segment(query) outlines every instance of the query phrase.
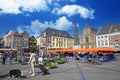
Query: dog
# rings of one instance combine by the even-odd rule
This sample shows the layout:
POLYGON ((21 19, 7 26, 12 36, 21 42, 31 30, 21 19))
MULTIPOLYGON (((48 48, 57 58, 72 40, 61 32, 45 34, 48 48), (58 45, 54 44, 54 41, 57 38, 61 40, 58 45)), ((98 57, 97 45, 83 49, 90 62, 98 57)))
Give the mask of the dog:
POLYGON ((20 78, 21 76, 21 70, 17 69, 13 69, 9 71, 8 76, 11 78, 20 78))

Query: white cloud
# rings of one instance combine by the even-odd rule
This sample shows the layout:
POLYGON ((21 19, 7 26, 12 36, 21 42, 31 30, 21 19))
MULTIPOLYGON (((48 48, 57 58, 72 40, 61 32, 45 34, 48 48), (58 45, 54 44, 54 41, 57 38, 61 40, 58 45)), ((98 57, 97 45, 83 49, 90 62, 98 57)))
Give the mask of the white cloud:
POLYGON ((92 14, 94 14, 94 10, 93 9, 89 9, 79 5, 67 5, 65 6, 60 9, 56 8, 58 9, 55 8, 53 11, 53 13, 58 12, 56 13, 60 15, 61 14, 67 14, 68 16, 72 16, 77 14, 81 15, 79 16, 85 19, 90 18, 90 19, 94 19, 94 15, 92 14))
POLYGON ((59 10, 60 9, 56 7, 56 9, 55 7, 52 11, 52 14, 54 14, 58 12, 59 10))
POLYGON ((18 3, 20 3, 20 7, 24 8, 23 9, 23 11, 31 11, 29 12, 38 11, 43 11, 47 9, 48 7, 47 8, 47 4, 46 0, 22 0, 24 1, 19 0, 18 3))
POLYGON ((66 30, 70 28, 72 24, 72 22, 68 21, 66 17, 62 16, 64 17, 59 18, 56 22, 56 27, 57 29, 66 30))
POLYGON ((17 1, 13 0, 0 0, 0 13, 10 13, 19 14, 20 12, 19 8, 19 4, 15 2, 17 1))
POLYGON ((31 36, 34 35, 35 37, 39 36, 41 32, 42 32, 47 28, 49 27, 54 28, 61 30, 68 30, 71 26, 72 28, 72 22, 71 22, 68 20, 67 19, 64 15, 63 17, 60 17, 60 18, 56 20, 57 21, 53 23, 52 21, 47 21, 43 22, 43 23, 38 20, 31 21, 31 25, 26 25, 28 26, 22 25, 24 26, 18 26, 17 29, 19 32, 22 32, 26 30, 31 36))
POLYGON ((24 13, 23 12, 23 11, 34 12, 35 11, 39 11, 37 12, 41 11, 44 11, 50 9, 47 7, 49 6, 47 5, 52 3, 52 0, 47 1, 49 0, 0 0, 0 13, 16 14, 24 13))

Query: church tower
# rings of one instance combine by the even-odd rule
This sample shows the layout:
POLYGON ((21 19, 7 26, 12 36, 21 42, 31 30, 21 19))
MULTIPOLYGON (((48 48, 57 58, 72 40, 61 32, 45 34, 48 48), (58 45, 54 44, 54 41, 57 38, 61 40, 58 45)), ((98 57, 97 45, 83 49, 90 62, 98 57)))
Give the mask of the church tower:
POLYGON ((74 45, 78 45, 79 43, 78 33, 77 24, 76 19, 74 22, 74 36, 73 34, 74 41, 74 45))

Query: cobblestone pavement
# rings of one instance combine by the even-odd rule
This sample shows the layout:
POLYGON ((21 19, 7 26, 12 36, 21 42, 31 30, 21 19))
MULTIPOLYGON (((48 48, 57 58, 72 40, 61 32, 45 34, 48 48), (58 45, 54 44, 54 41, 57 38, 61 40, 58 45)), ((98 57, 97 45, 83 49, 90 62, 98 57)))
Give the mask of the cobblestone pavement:
POLYGON ((42 75, 40 70, 39 68, 35 68, 36 75, 34 77, 30 76, 29 71, 30 66, 28 65, 22 65, 17 62, 13 62, 13 65, 9 65, 8 61, 7 60, 6 65, 2 65, 0 62, 0 80, 16 80, 14 79, 9 79, 7 75, 8 72, 12 69, 20 69, 22 72, 22 78, 18 80, 120 80, 120 60, 108 62, 105 62, 100 65, 93 64, 83 63, 79 61, 71 60, 70 59, 68 63, 58 65, 58 68, 54 69, 50 69, 49 72, 51 73, 45 76, 42 75))

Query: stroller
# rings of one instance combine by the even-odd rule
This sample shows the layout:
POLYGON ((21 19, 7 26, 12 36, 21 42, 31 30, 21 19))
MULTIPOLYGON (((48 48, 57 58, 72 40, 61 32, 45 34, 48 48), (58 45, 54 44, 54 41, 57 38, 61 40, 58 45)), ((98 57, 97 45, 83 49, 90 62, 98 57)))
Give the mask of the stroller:
POLYGON ((50 74, 48 70, 44 67, 45 66, 40 64, 39 67, 42 73, 42 75, 50 74))

